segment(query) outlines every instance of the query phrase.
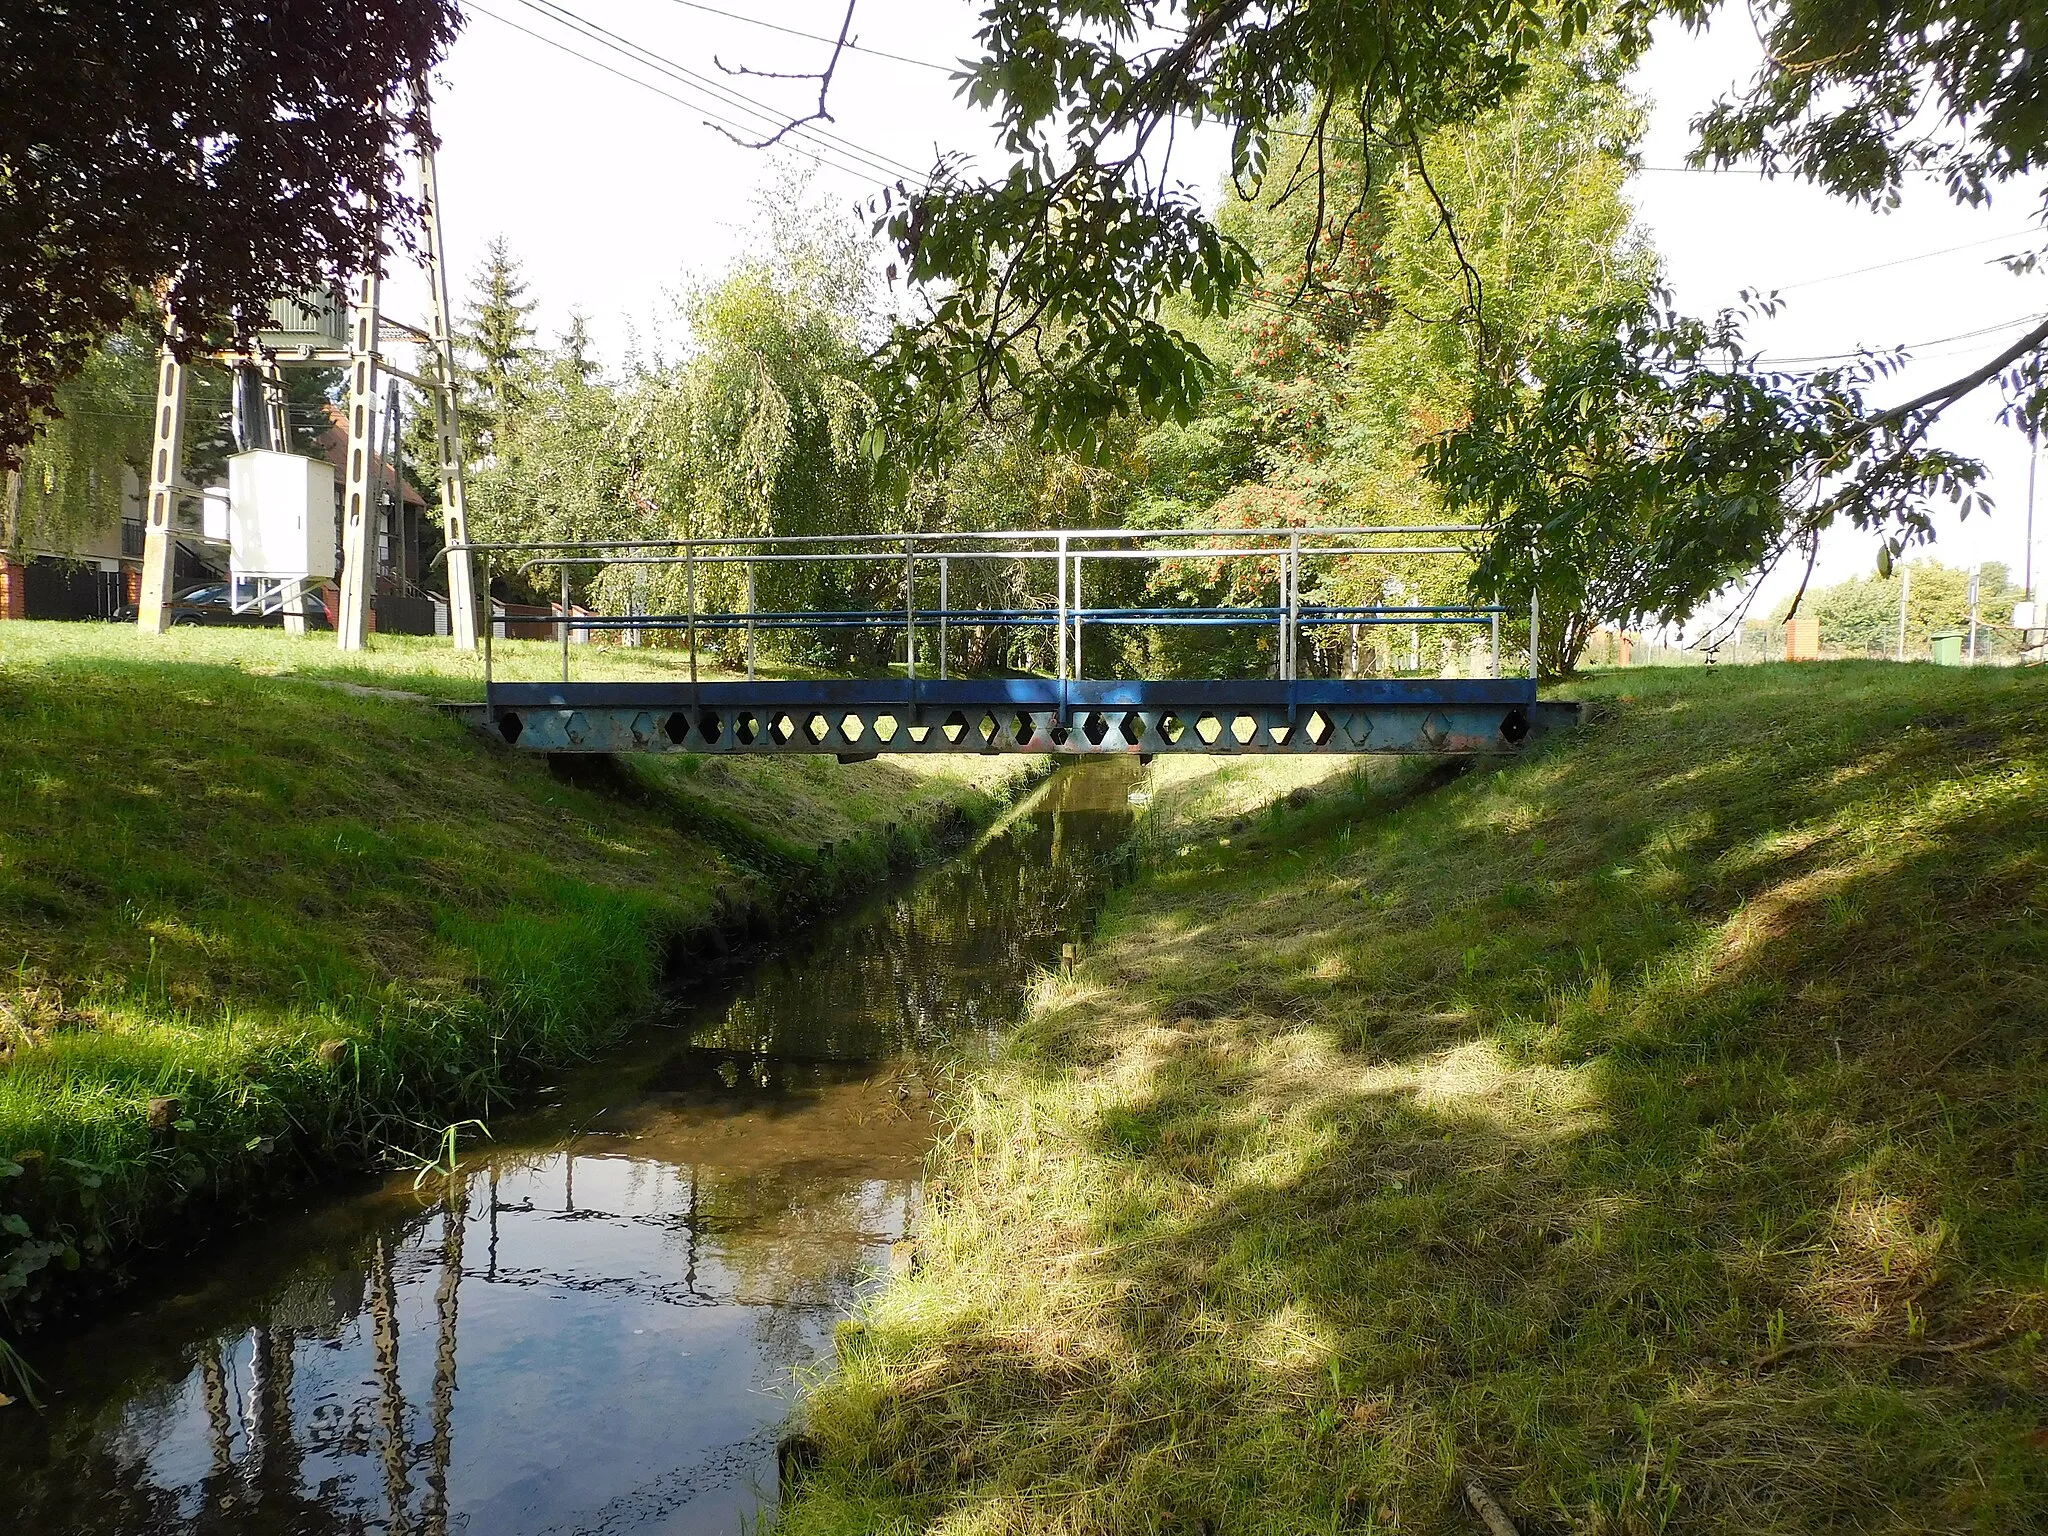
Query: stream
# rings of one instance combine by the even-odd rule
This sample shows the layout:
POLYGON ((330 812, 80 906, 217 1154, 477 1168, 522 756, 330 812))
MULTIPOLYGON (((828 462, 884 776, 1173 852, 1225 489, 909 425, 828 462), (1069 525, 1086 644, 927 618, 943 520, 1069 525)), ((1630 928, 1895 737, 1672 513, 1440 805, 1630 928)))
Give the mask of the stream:
POLYGON ((801 1378, 831 1351, 836 1323, 887 1273, 890 1250, 915 1219, 933 1123, 928 1097, 941 1062, 986 1049, 1020 1016, 1032 978, 1084 933, 1104 892, 1105 857, 1127 834, 1136 762, 1117 758, 1062 769, 976 848, 800 933, 716 992, 674 1002, 603 1061, 566 1075, 462 1152, 460 1174, 362 1184, 233 1235, 120 1301, 121 1313, 34 1352, 47 1403, 0 1411, 0 1530, 32 1536, 166 1532, 525 1536, 547 1533, 737 1533, 773 1515, 777 1439, 801 1378))

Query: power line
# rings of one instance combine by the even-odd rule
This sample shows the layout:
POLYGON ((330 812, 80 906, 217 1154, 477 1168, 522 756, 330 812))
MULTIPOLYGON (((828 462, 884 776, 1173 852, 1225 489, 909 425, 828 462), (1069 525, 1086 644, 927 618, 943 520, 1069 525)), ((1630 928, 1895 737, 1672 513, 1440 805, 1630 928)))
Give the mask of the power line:
MULTIPOLYGON (((603 47, 654 68, 712 97, 726 110, 737 110, 761 120, 769 134, 790 125, 789 115, 609 29, 552 0, 516 0, 530 10, 570 28, 603 47)), ((885 178, 900 175, 921 176, 918 170, 827 130, 799 122, 789 130, 878 169, 885 178)), ((760 134, 762 129, 742 129, 743 134, 760 134)))
POLYGON ((1778 285, 1776 292, 1818 285, 1910 264, 1984 246, 2026 237, 2032 231, 2024 230, 1988 237, 1957 245, 1819 277, 1778 285))
MULTIPOLYGON (((480 14, 621 80, 626 81, 702 116, 706 120, 733 132, 748 133, 756 131, 723 119, 699 102, 689 100, 642 78, 580 51, 560 41, 468 0, 464 8, 471 13, 480 14)), ((818 165, 867 182, 876 175, 871 168, 850 166, 802 144, 790 144, 791 152, 818 165)))
MULTIPOLYGON (((2038 323, 2043 317, 2040 313, 2020 315, 2007 321, 1963 333, 1900 344, 1893 348, 1877 349, 1883 351, 1899 350, 1910 351, 1955 342, 1979 339, 2026 324, 2038 323)), ((1763 354, 1757 354, 1756 362, 1768 361, 1777 365, 1815 363, 1853 360, 1873 350, 1866 348, 1859 351, 1784 358, 1769 358, 1763 354)))
POLYGON ((847 50, 950 74, 957 72, 958 65, 947 65, 868 47, 852 41, 841 44, 838 39, 702 4, 697 0, 670 0, 673 4, 807 40, 843 47, 847 50))
MULTIPOLYGON (((704 104, 658 86, 601 59, 597 59, 544 33, 539 33, 530 27, 524 27, 508 16, 501 16, 497 12, 472 3, 465 5, 465 9, 481 16, 488 16, 502 27, 510 27, 514 33, 522 33, 531 39, 588 64, 592 70, 600 70, 609 76, 653 93, 697 115, 700 120, 733 133, 753 133, 757 130, 724 118, 704 104)), ((871 166, 855 166, 827 156, 817 147, 803 143, 788 143, 788 152, 814 164, 866 182, 871 182, 877 174, 871 166)))

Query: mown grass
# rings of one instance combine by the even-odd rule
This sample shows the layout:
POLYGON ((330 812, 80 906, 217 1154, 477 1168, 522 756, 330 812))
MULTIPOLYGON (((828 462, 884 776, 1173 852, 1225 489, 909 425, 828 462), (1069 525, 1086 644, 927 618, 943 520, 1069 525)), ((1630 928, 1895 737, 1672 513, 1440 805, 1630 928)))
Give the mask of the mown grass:
MULTIPOLYGON (((1018 764, 936 758, 842 766, 832 760, 723 763, 664 757, 563 778, 420 704, 322 686, 330 642, 204 629, 171 635, 170 657, 85 625, 0 625, 0 1305, 18 1328, 71 1266, 105 1267, 142 1245, 182 1239, 279 1182, 431 1139, 439 1126, 497 1104, 522 1074, 592 1053, 649 1004, 671 955, 735 931, 770 929, 926 848, 952 823, 988 817, 1009 793, 1018 764)), ((378 642, 350 681, 414 683, 415 647, 378 642)))
MULTIPOLYGON (((228 667, 257 677, 288 677, 411 692, 446 700, 482 700, 486 668, 482 651, 458 652, 446 638, 375 634, 364 652, 340 652, 330 632, 290 638, 279 629, 196 626, 175 628, 160 636, 142 637, 133 626, 107 623, 26 623, 15 626, 0 642, 0 658, 18 664, 56 660, 228 667)), ((674 680, 687 677, 688 653, 669 647, 632 648, 603 644, 571 646, 571 678, 674 680)), ((544 640, 497 640, 492 647, 492 673, 499 681, 549 681, 561 678, 560 644, 544 640)), ((721 674, 706 660, 701 674, 708 679, 721 674)))
POLYGON ((854 1532, 1476 1530, 1459 1479, 1475 1473, 1528 1532, 2023 1532, 2048 1524, 2048 694, 2042 674, 1842 664, 1612 675, 1584 686, 1589 723, 1528 760, 1451 779, 1342 777, 1250 816, 1264 769, 1161 788, 1146 875, 1122 895, 1073 974, 1048 980, 1011 1051, 961 1090, 934 1170, 918 1273, 885 1287, 842 1333, 837 1365, 807 1405, 823 1458, 780 1511, 785 1536, 854 1532))

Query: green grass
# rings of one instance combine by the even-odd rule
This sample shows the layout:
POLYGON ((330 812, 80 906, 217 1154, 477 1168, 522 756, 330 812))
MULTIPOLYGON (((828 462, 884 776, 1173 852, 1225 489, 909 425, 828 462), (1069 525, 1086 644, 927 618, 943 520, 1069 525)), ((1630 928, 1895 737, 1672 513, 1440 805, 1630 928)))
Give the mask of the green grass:
POLYGON ((1047 981, 1009 1052, 962 1085, 933 1172, 918 1273, 885 1287, 842 1333, 837 1364, 807 1403, 823 1460, 781 1511, 783 1533, 1475 1531, 1459 1478, 1476 1473, 1527 1532, 2020 1532, 2048 1525, 2048 675, 1853 664, 1613 674, 1582 686, 1588 725, 1526 760, 1445 780, 1396 771, 1308 784, 1301 768, 1181 769, 1153 804, 1145 874, 1117 900, 1074 973, 1047 981))
POLYGON ((0 1269, 0 1303, 21 1327, 74 1264, 113 1275, 144 1244, 183 1240, 277 1183, 429 1140, 441 1124, 489 1109, 523 1074, 597 1050, 652 999, 669 959, 728 930, 773 928, 927 849, 950 823, 986 818, 1008 797, 1021 764, 960 757, 882 761, 649 759, 596 770, 570 782, 419 704, 324 686, 322 679, 411 688, 453 654, 385 640, 338 671, 331 642, 238 631, 180 630, 160 650, 94 625, 0 624, 0 1269), (148 1124, 150 1099, 175 1098, 169 1127, 148 1124))

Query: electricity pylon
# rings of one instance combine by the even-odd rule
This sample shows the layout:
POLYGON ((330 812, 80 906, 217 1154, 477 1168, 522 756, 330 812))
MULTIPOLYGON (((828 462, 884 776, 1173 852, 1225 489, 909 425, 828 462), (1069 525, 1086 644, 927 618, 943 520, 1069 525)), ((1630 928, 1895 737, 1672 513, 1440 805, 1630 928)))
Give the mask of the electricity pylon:
MULTIPOLYGON (((336 636, 341 650, 361 650, 367 639, 374 584, 372 528, 376 473, 375 426, 379 375, 388 374, 411 384, 427 397, 432 411, 447 558, 451 637, 459 650, 477 646, 476 596, 467 545, 466 504, 441 209, 431 134, 424 123, 416 148, 425 238, 420 256, 429 290, 429 318, 424 327, 392 318, 382 311, 382 274, 374 269, 356 280, 346 338, 321 337, 329 343, 213 353, 210 360, 232 366, 254 365, 264 376, 277 441, 281 442, 281 366, 339 366, 348 370, 347 438, 343 475, 340 599, 336 636), (400 366, 383 351, 387 330, 418 343, 424 363, 417 373, 400 366)), ((161 356, 150 468, 150 488, 138 618, 142 633, 161 633, 170 623, 177 506, 198 493, 183 480, 186 367, 166 344, 161 356)), ((425 83, 413 86, 425 119, 425 83)), ((293 598, 288 613, 303 599, 293 598)))

